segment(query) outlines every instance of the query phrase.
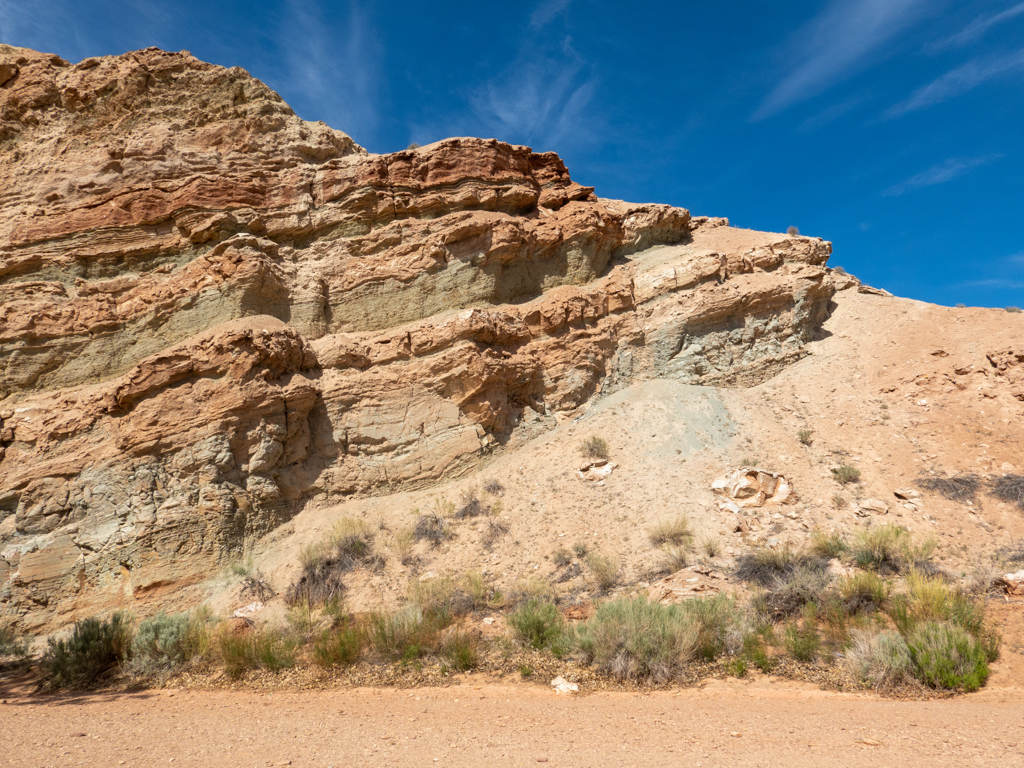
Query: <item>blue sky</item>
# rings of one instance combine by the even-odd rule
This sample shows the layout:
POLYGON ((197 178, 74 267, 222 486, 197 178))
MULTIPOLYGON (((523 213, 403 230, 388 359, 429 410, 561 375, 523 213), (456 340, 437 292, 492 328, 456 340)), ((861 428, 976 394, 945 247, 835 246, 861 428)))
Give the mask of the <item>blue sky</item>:
POLYGON ((523 3, 276 0, 224 1, 0 0, 0 41, 60 54, 71 61, 155 45, 227 66, 240 65, 273 87, 306 119, 322 119, 377 153, 457 135, 489 136, 562 154, 574 178, 606 197, 681 205, 698 214, 728 216, 736 226, 780 231, 791 225, 835 242, 833 263, 897 294, 944 304, 1024 305, 1024 3, 1019 0, 829 0, 825 2, 734 0, 728 3, 556 0, 523 3))

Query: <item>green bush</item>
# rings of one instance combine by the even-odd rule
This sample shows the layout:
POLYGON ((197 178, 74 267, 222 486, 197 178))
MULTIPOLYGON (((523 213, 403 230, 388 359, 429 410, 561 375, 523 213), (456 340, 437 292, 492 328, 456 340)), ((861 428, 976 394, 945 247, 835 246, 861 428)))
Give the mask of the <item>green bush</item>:
POLYGON ((963 628, 952 624, 935 622, 925 622, 914 628, 906 639, 911 658, 915 665, 917 677, 927 685, 935 688, 950 689, 962 689, 968 692, 976 690, 984 684, 989 675, 986 649, 963 628))
POLYGON ((223 626, 217 638, 221 657, 227 676, 233 679, 239 679, 249 669, 263 669, 274 672, 295 666, 298 644, 295 638, 283 632, 269 629, 239 633, 235 633, 223 626))
POLYGON ((13 626, 0 625, 0 657, 23 657, 27 655, 29 644, 28 638, 22 637, 18 634, 13 626))
POLYGON ((158 669, 168 669, 190 657, 190 621, 187 613, 169 615, 161 612, 154 616, 141 622, 137 628, 131 648, 131 667, 137 672, 150 673, 158 669))
POLYGON ((915 566, 920 567, 926 565, 930 559, 935 547, 935 541, 930 539, 919 545, 914 545, 907 529, 891 524, 887 524, 870 528, 857 534, 851 552, 854 562, 861 568, 886 573, 899 573, 915 566))
POLYGON ((104 622, 94 616, 75 623, 71 636, 62 640, 50 639, 41 663, 41 675, 44 686, 54 689, 81 689, 93 686, 103 677, 118 667, 125 661, 132 642, 131 618, 126 614, 119 611, 104 622))
MULTIPOLYGON (((710 597, 693 598, 680 604, 682 610, 697 627, 696 651, 699 656, 709 661, 714 659, 728 649, 731 637, 735 634, 742 617, 734 598, 722 593, 710 597)), ((738 638, 735 644, 740 645, 738 638)))
POLYGON ((564 632, 564 621, 556 606, 550 601, 532 597, 507 616, 507 622, 516 640, 523 644, 538 650, 546 648, 559 648, 564 632))
POLYGON ((448 634, 441 642, 440 653, 452 670, 461 672, 468 671, 479 665, 479 639, 471 633, 459 630, 448 634))
POLYGON ((798 433, 798 438, 801 444, 809 446, 813 443, 813 434, 812 430, 808 429, 801 429, 798 433))
POLYGON ((451 614, 425 613, 415 605, 409 605, 391 614, 378 614, 370 618, 369 635, 369 645, 381 657, 387 660, 409 662, 436 651, 440 643, 440 633, 452 622, 451 614))
POLYGON ((345 619, 336 627, 323 633, 314 643, 312 653, 315 663, 324 667, 342 666, 347 667, 359 661, 362 655, 364 644, 364 634, 361 629, 354 621, 345 619))
POLYGON ((833 479, 837 482, 844 485, 859 481, 861 474, 859 469, 851 465, 844 465, 832 470, 833 479))
POLYGON ((743 639, 742 651, 743 657, 756 667, 763 673, 768 674, 774 669, 775 663, 768 653, 762 638, 755 634, 748 634, 743 639))
POLYGON ((796 660, 803 662, 812 662, 817 656, 821 647, 821 638, 815 620, 816 609, 811 603, 804 609, 804 618, 802 622, 791 622, 786 627, 784 635, 784 641, 786 649, 796 660))
POLYGON ((594 663, 600 671, 620 679, 637 680, 651 678, 658 682, 663 682, 673 677, 685 663, 692 659, 697 649, 700 628, 690 613, 680 605, 663 606, 639 597, 617 599, 601 604, 591 619, 577 627, 575 643, 590 663, 594 663))

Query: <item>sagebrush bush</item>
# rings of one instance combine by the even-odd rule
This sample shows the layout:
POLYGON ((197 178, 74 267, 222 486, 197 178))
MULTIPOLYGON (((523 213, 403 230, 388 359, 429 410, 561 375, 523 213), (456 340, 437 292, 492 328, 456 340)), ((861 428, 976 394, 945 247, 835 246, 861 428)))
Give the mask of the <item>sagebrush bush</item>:
POLYGON ((703 597, 690 599, 681 604, 684 613, 697 625, 697 638, 696 651, 698 655, 708 661, 713 660, 723 653, 730 649, 730 645, 734 645, 736 650, 742 643, 744 628, 741 624, 744 617, 736 603, 735 599, 723 593, 710 597, 703 597))
POLYGON ((600 605, 592 618, 577 627, 574 643, 589 662, 595 664, 600 671, 622 680, 640 680, 650 678, 657 682, 663 682, 672 678, 696 654, 700 629, 696 620, 680 605, 661 606, 642 597, 611 600, 600 605))
POLYGON ((92 616, 76 623, 69 638, 60 640, 50 639, 40 665, 43 686, 55 689, 82 689, 92 687, 106 675, 118 668, 126 660, 132 641, 131 619, 128 614, 117 612, 106 621, 92 616))
POLYGON ((540 577, 532 576, 526 579, 517 579, 508 590, 508 599, 511 605, 520 605, 528 600, 535 599, 547 602, 554 602, 557 598, 555 587, 548 581, 540 577))
POLYGON ((908 648, 916 669, 916 676, 925 684, 935 688, 950 689, 962 689, 967 692, 977 690, 987 680, 989 673, 986 650, 979 641, 960 626, 930 621, 917 625, 906 638, 908 648))
POLYGON ((192 653, 190 646, 190 619, 188 613, 168 614, 161 612, 156 615, 141 622, 136 630, 131 648, 131 668, 137 672, 150 673, 160 669, 168 669, 190 657, 192 653))
POLYGON ((933 539, 915 545, 908 531, 900 526, 887 524, 860 531, 855 538, 851 553, 854 561, 859 567, 884 573, 897 573, 905 571, 915 566, 921 567, 928 563, 936 545, 933 539))
POLYGON ((507 616, 507 622, 515 639, 522 644, 538 650, 546 648, 558 648, 564 632, 564 619, 553 602, 538 598, 530 598, 507 616))
POLYGON ((609 448, 607 442, 603 439, 597 436, 591 436, 581 443, 580 447, 580 451, 583 456, 587 458, 598 459, 604 459, 608 457, 609 453, 609 448))
POLYGON ((914 676, 914 666, 907 644, 901 635, 895 632, 887 631, 876 633, 854 630, 851 636, 851 643, 844 656, 844 663, 853 675, 877 689, 902 684, 914 676))
POLYGON ((681 545, 689 545, 693 538, 693 534, 689 519, 684 515, 679 515, 674 518, 661 521, 650 528, 648 532, 650 541, 656 545, 668 544, 681 545))
POLYGON ((800 612, 808 604, 818 604, 823 600, 832 580, 832 575, 821 568, 802 564, 790 571, 783 571, 766 587, 765 602, 769 618, 778 619, 800 612))

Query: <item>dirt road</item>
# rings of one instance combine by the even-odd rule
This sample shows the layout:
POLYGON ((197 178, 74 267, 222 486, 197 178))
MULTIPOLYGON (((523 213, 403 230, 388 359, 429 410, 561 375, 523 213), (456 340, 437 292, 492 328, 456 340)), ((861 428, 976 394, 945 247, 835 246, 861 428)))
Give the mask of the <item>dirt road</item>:
POLYGON ((176 764, 190 766, 506 766, 542 764, 553 766, 870 766, 1024 766, 1024 722, 1020 689, 1002 689, 950 700, 905 702, 823 692, 795 684, 721 682, 675 692, 559 696, 544 687, 464 685, 441 689, 328 691, 266 694, 222 691, 167 691, 40 698, 9 691, 0 707, 0 766, 144 766, 176 764))

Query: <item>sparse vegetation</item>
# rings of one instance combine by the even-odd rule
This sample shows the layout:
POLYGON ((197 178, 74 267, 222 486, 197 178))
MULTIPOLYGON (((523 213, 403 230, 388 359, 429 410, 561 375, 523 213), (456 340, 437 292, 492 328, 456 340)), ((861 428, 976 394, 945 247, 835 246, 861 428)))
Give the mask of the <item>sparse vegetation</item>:
POLYGON ((958 308, 966 308, 966 304, 964 303, 956 303, 955 307, 958 308))
POLYGON ((1006 306, 1005 311, 1009 313, 1021 313, 1022 309, 1016 306, 1006 306))
POLYGON ((913 677, 914 665, 907 644, 901 635, 895 632, 885 631, 874 634, 861 630, 854 630, 851 636, 851 643, 844 657, 844 662, 848 669, 858 678, 866 682, 876 689, 883 689, 904 683, 913 677))
POLYGON ((787 229, 787 234, 791 236, 799 236, 800 233, 798 227, 794 226, 789 226, 787 229))
POLYGON ((585 561, 601 591, 607 591, 617 584, 619 574, 619 563, 613 558, 597 552, 589 552, 585 561))
POLYGON ((784 636, 785 649, 796 659, 802 662, 810 662, 817 658, 821 648, 821 638, 815 620, 816 607, 810 603, 804 609, 802 621, 793 621, 786 625, 784 636))
POLYGON ((546 648, 559 649, 564 630, 564 621, 556 606, 551 601, 540 598, 530 598, 507 616, 507 621, 515 639, 524 645, 540 650, 546 648))
POLYGON ((784 577, 801 568, 824 570, 825 564, 819 559, 807 553, 794 551, 790 546, 777 548, 761 547, 741 556, 737 560, 736 575, 742 580, 752 582, 765 587, 772 586, 778 578, 784 577))
POLYGON ((710 558, 716 558, 721 554, 722 548, 720 539, 712 535, 704 538, 701 542, 701 548, 705 555, 710 558))
POLYGON ((845 485, 859 481, 861 476, 860 470, 852 465, 844 464, 832 470, 833 479, 839 483, 845 485))
POLYGON ((841 580, 839 587, 839 592, 843 601, 843 608, 846 614, 850 615, 877 611, 886 605, 890 594, 890 586, 876 574, 868 571, 859 571, 841 580))
POLYGON ((483 490, 487 493, 493 496, 500 495, 504 490, 504 488, 500 481, 494 478, 491 478, 484 483, 483 490))
POLYGON ((676 545, 665 545, 662 549, 664 560, 664 569, 671 573, 675 573, 688 565, 688 548, 676 545))
POLYGON ((848 274, 846 270, 841 266, 836 266, 831 268, 835 274, 844 275, 848 274))
POLYGON ((848 552, 849 547, 843 536, 837 531, 827 533, 819 529, 812 530, 809 549, 812 554, 820 558, 835 559, 841 558, 848 552))
POLYGON ((427 540, 434 548, 440 546, 450 535, 449 527, 445 517, 453 515, 455 511, 454 504, 437 499, 433 510, 417 517, 413 530, 415 541, 427 540))
POLYGON ((318 637, 313 646, 312 655, 315 662, 322 667, 349 666, 357 662, 361 659, 365 642, 364 634, 361 627, 346 617, 340 621, 339 625, 324 632, 318 637))
POLYGON ((94 686, 105 676, 117 669, 126 660, 132 641, 131 619, 127 614, 118 611, 106 620, 91 616, 76 623, 69 638, 58 640, 51 638, 40 665, 42 685, 52 689, 86 689, 94 686))
POLYGON ((852 560, 861 568, 882 573, 898 573, 914 567, 925 567, 929 562, 936 545, 935 540, 929 539, 920 544, 914 544, 908 531, 904 528, 890 524, 873 527, 858 533, 851 550, 852 560))
POLYGON ((606 459, 609 454, 609 448, 607 442, 603 439, 597 436, 592 436, 581 442, 580 451, 584 457, 594 459, 606 459))
POLYGON ((935 477, 923 475, 918 478, 917 485, 923 489, 940 494, 946 499, 958 502, 975 501, 977 493, 981 486, 981 479, 976 475, 969 472, 948 477, 935 477))
POLYGON ((648 534, 651 542, 656 545, 670 544, 679 545, 688 544, 692 541, 693 535, 689 520, 685 515, 679 515, 672 519, 661 521, 650 528, 648 534))
POLYGON ((1005 502, 1017 505, 1020 509, 1024 510, 1024 475, 1010 474, 1006 474, 991 481, 989 487, 989 492, 998 499, 1005 502))
POLYGON ((23 637, 18 634, 12 625, 0 625, 0 658, 5 657, 14 657, 18 658, 26 656, 28 652, 29 643, 28 638, 23 637))
POLYGON ((813 439, 813 434, 812 430, 808 429, 801 429, 798 433, 798 438, 801 444, 808 446, 812 445, 813 439))
POLYGON ((572 562, 573 556, 571 552, 564 548, 560 548, 553 553, 552 560, 557 567, 563 567, 572 562))
POLYGON ((768 617, 775 620, 798 613, 807 606, 817 604, 823 600, 832 580, 831 574, 821 568, 815 563, 801 563, 794 568, 781 571, 775 576, 765 592, 765 605, 768 617))
POLYGON ((239 679, 247 670, 258 669, 265 669, 269 671, 277 671, 295 666, 299 642, 281 629, 248 630, 236 633, 227 627, 222 627, 217 637, 217 645, 226 674, 233 679, 239 679))
POLYGON ((314 607, 325 605, 343 597, 345 589, 343 576, 352 569, 362 566, 380 566, 384 560, 373 552, 372 540, 373 536, 368 525, 362 519, 344 518, 336 523, 329 536, 322 540, 306 547, 301 554, 302 573, 299 579, 288 588, 285 601, 293 605, 305 602, 314 607))
POLYGON ((551 583, 539 577, 532 577, 516 581, 509 591, 509 597, 512 604, 518 605, 533 599, 550 602, 554 602, 556 595, 555 589, 551 583))
POLYGON ((845 508, 849 504, 846 498, 840 494, 834 494, 832 498, 832 503, 837 509, 841 509, 845 508))
POLYGON ((586 542, 578 541, 572 545, 572 550, 577 558, 584 558, 587 554, 589 550, 589 546, 586 542))

